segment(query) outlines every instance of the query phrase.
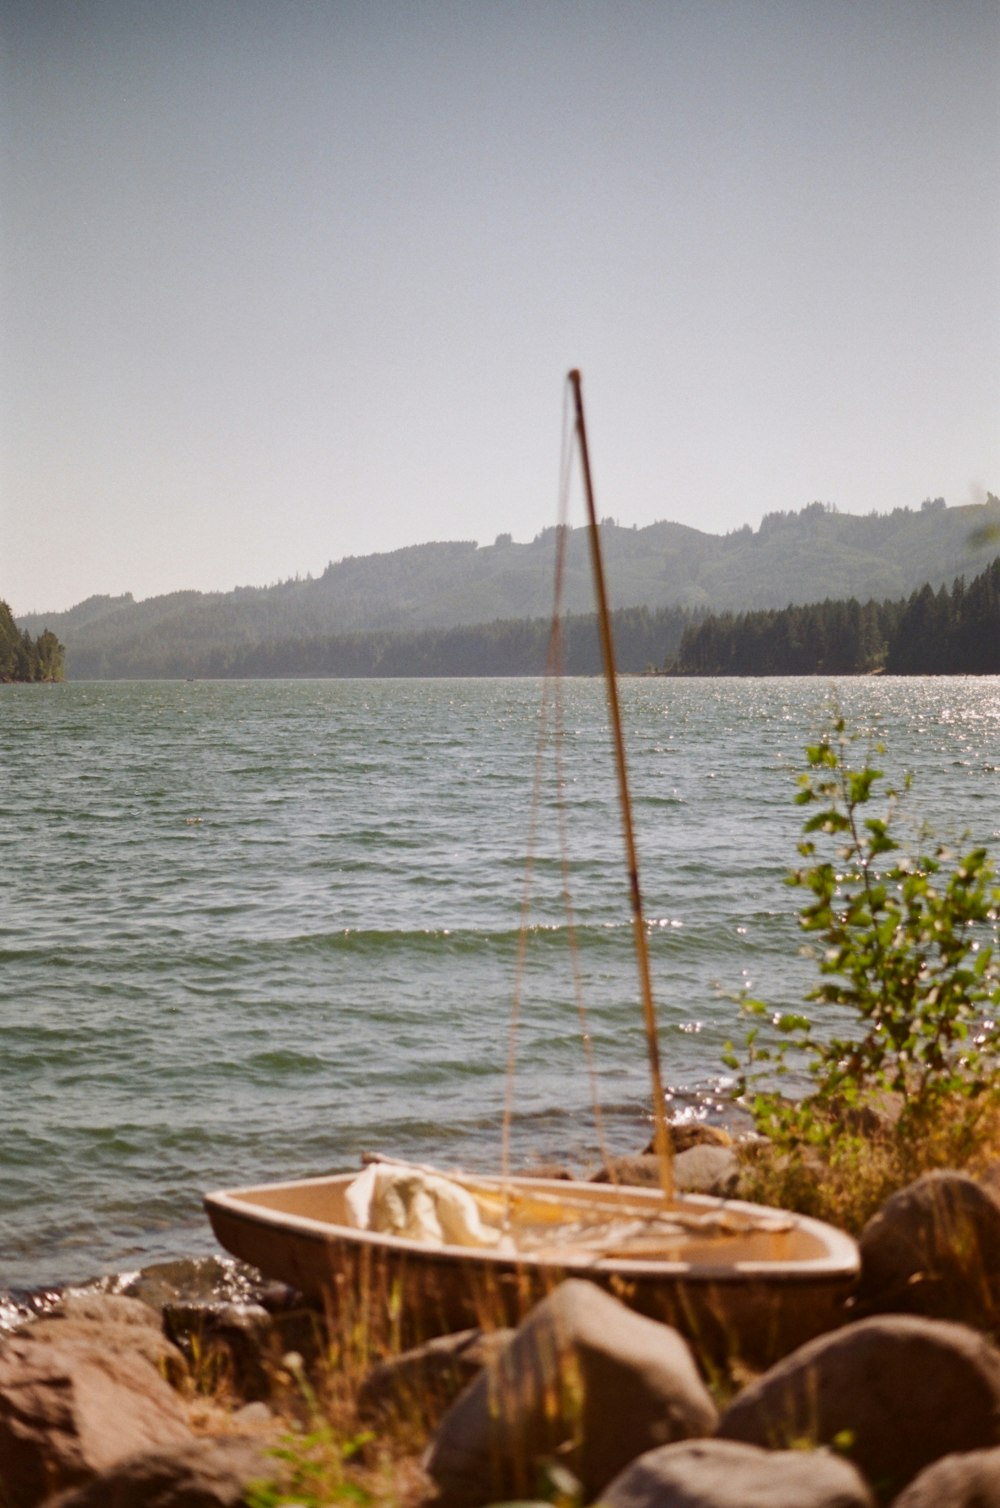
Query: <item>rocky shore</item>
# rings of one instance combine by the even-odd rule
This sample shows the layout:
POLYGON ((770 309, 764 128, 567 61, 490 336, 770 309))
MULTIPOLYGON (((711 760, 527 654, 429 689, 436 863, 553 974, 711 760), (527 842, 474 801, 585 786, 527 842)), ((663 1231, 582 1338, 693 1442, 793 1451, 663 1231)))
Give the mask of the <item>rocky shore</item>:
MULTIPOLYGON (((38 1298, 0 1340, 0 1503, 5 1508, 267 1508, 357 1500, 399 1507, 479 1508, 508 1500, 636 1508, 1000 1508, 1000 1203, 991 1184, 956 1173, 932 1173, 893 1196, 861 1233, 861 1278, 840 1327, 811 1341, 758 1376, 709 1364, 677 1331, 634 1313, 590 1282, 566 1280, 525 1316, 518 1329, 438 1337, 403 1355, 386 1354, 365 1331, 364 1316, 319 1315, 299 1305, 296 1294, 216 1258, 149 1268, 112 1293, 108 1284, 38 1298)), ((723 1142, 680 1152, 697 1152, 702 1178, 729 1179, 723 1142)), ((649 1166, 634 1158, 630 1176, 646 1178, 649 1166)))

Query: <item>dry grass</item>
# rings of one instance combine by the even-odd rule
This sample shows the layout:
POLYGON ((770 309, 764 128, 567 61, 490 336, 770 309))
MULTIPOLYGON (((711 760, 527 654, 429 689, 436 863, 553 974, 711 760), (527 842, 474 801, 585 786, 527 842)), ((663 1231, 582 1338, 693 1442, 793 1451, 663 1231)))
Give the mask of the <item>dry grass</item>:
POLYGON ((856 1236, 888 1197, 924 1173, 947 1168, 979 1176, 1000 1160, 1000 1103, 994 1095, 973 1103, 964 1096, 940 1104, 933 1118, 920 1122, 874 1114, 867 1124, 854 1125, 850 1116, 829 1123, 828 1132, 817 1143, 806 1142, 780 1150, 767 1143, 752 1144, 746 1151, 740 1187, 741 1197, 819 1218, 856 1236))
POLYGON ((273 1475, 252 1488, 248 1501, 252 1508, 322 1508, 344 1502, 379 1508, 422 1508, 432 1502, 436 1492, 419 1464, 429 1435, 416 1413, 387 1414, 374 1431, 361 1416, 358 1406, 358 1378, 345 1372, 329 1354, 312 1359, 308 1372, 300 1356, 289 1354, 274 1368, 273 1391, 268 1407, 248 1406, 221 1381, 218 1367, 202 1375, 210 1385, 209 1393, 199 1393, 194 1382, 186 1401, 187 1420, 196 1436, 246 1436, 262 1442, 273 1461, 273 1475))
POLYGON ((368 1282, 339 1288, 340 1311, 319 1318, 308 1329, 307 1355, 282 1351, 276 1326, 274 1342, 254 1369, 253 1395, 258 1397, 262 1378, 268 1403, 249 1404, 226 1342, 197 1332, 185 1338, 191 1368, 183 1392, 188 1424, 201 1437, 248 1437, 262 1443, 273 1462, 273 1475, 253 1487, 247 1500, 252 1508, 322 1508, 344 1502, 380 1508, 421 1508, 434 1500, 434 1487, 419 1465, 431 1431, 419 1396, 406 1397, 404 1406, 383 1412, 375 1429, 360 1408, 361 1385, 373 1364, 399 1351, 391 1293, 375 1292, 368 1282))

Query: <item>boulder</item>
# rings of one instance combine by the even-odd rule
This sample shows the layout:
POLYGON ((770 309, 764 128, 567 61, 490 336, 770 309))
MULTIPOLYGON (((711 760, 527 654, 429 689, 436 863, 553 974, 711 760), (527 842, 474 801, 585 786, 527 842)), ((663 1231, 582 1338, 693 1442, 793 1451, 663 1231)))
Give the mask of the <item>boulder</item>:
POLYGON ((159 1371, 175 1386, 181 1386, 189 1373, 183 1353, 163 1334, 160 1317, 155 1310, 134 1299, 87 1290, 67 1290, 56 1310, 32 1323, 23 1333, 35 1342, 78 1343, 90 1344, 108 1355, 135 1355, 143 1358, 159 1371))
POLYGON ((674 1178, 677 1191, 726 1197, 735 1195, 739 1184, 741 1169, 739 1158, 734 1150, 722 1145, 695 1145, 674 1158, 674 1178))
MULTIPOLYGON (((673 1178, 676 1191, 727 1197, 735 1192, 740 1177, 740 1161, 728 1135, 718 1132, 720 1139, 684 1137, 683 1151, 675 1144, 673 1162, 673 1178)), ((642 1154, 614 1157, 593 1176, 591 1182, 653 1187, 660 1185, 659 1158, 648 1150, 642 1154)), ((717 1128, 697 1127, 698 1132, 712 1131, 717 1128)))
POLYGON ((71 1321, 52 1321, 67 1326, 68 1335, 34 1340, 31 1329, 11 1336, 0 1349, 0 1499, 7 1508, 30 1508, 61 1488, 81 1483, 135 1451, 187 1442, 192 1438, 179 1400, 155 1366, 137 1351, 109 1349, 91 1339, 73 1338, 71 1321))
POLYGON ((382 1361, 369 1370, 359 1390, 358 1407, 360 1418, 373 1422, 393 1416, 410 1417, 425 1426, 434 1425, 457 1396, 510 1341, 514 1331, 505 1329, 488 1332, 474 1329, 434 1338, 422 1345, 382 1361))
POLYGON ((157 1310, 138 1299, 94 1290, 70 1288, 64 1291, 58 1304, 51 1312, 51 1316, 79 1322, 118 1326, 135 1331, 161 1332, 161 1319, 157 1310))
MULTIPOLYGON (((673 1123, 669 1127, 670 1139, 672 1152, 677 1156, 696 1146, 709 1146, 730 1147, 734 1144, 732 1135, 722 1127, 699 1121, 682 1121, 673 1123)), ((655 1143, 652 1139, 645 1149, 646 1154, 655 1153, 655 1143)))
POLYGON ((149 1265, 130 1278, 122 1290, 125 1295, 139 1299, 158 1310, 172 1302, 261 1302, 264 1281, 256 1270, 242 1263, 214 1255, 195 1258, 184 1258, 149 1265))
POLYGON ((125 1458, 82 1487, 69 1490, 48 1504, 45 1508, 241 1508, 249 1485, 274 1480, 277 1462, 256 1442, 238 1437, 219 1439, 200 1439, 178 1447, 140 1453, 125 1458))
POLYGON ((596 1183, 614 1183, 633 1186, 660 1187, 659 1158, 653 1153, 638 1154, 613 1157, 593 1175, 590 1181, 596 1183))
POLYGON ((923 1470, 894 1501, 892 1508, 1000 1508, 1000 1448, 949 1455, 923 1470))
POLYGON ((905 1312, 958 1321, 983 1328, 994 1328, 1000 1320, 1000 1202, 975 1180, 954 1172, 936 1172, 925 1175, 891 1197, 866 1226, 859 1241, 862 1267, 856 1302, 858 1313, 905 1312))
POLYGON ((164 1328, 191 1359, 201 1385, 211 1391, 222 1390, 246 1401, 266 1400, 271 1394, 271 1375, 285 1349, 273 1329, 271 1315, 259 1304, 237 1303, 207 1303, 185 1304, 172 1303, 165 1305, 163 1313, 164 1328))
POLYGON ((888 1500, 928 1464, 949 1453, 1000 1444, 1000 1352, 982 1336, 964 1326, 912 1316, 894 1315, 867 1319, 807 1343, 744 1390, 728 1408, 719 1424, 719 1436, 779 1450, 805 1444, 835 1446, 858 1466, 883 1502, 888 1500))
MULTIPOLYGON (((601 1494, 600 1508, 874 1508, 874 1499, 857 1469, 848 1462, 823 1453, 800 1451, 771 1451, 726 1440, 714 1439, 669 1445, 644 1454, 630 1464, 601 1494)), ((935 1508, 943 1508, 944 1498, 935 1508)))
POLYGON ((466 1508, 513 1496, 527 1497, 536 1484, 540 1465, 554 1459, 574 1474, 586 1495, 595 1496, 627 1462, 651 1447, 714 1431, 717 1410, 698 1373, 686 1341, 673 1329, 635 1314, 595 1285, 581 1280, 564 1281, 526 1317, 511 1341, 465 1390, 445 1416, 425 1458, 425 1466, 440 1488, 443 1505, 466 1508))

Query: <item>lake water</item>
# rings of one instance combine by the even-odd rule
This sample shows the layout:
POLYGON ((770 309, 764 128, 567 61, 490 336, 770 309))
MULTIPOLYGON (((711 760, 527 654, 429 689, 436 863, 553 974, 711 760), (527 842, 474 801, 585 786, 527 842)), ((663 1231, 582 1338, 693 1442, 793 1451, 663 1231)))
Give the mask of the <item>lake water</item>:
MULTIPOLYGON (((442 1164, 496 1167, 542 683, 531 680, 106 683, 0 687, 0 1288, 58 1283, 215 1248, 199 1205, 202 1190, 352 1167, 369 1147, 442 1164)), ((719 1054, 738 1026, 733 996, 746 984, 779 1006, 799 1003, 812 975, 799 953, 795 894, 783 884, 802 818, 792 799, 804 745, 825 722, 833 687, 823 680, 633 681, 621 687, 666 1078, 684 1114, 717 1114, 728 1084, 719 1054)), ((648 1136, 648 1090, 607 719, 601 683, 578 679, 562 686, 566 828, 584 993, 611 1145, 635 1149, 648 1136)), ((868 679, 840 682, 835 691, 851 727, 885 737, 887 770, 915 772, 914 806, 944 835, 964 830, 994 845, 1000 833, 1000 679, 868 679)), ((515 1094, 517 1159, 560 1158, 583 1168, 597 1153, 567 945, 554 776, 543 787, 515 1094)))

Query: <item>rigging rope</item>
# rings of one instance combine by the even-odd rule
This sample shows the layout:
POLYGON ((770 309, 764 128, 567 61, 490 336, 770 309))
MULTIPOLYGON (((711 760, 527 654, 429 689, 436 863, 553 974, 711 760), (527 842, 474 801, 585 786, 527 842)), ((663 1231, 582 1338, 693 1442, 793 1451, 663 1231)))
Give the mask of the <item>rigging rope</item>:
POLYGON ((562 627, 566 549, 569 533, 568 522, 573 433, 567 388, 564 401, 553 590, 553 606, 546 657, 538 725, 527 851, 520 909, 520 920, 508 1049, 502 1139, 501 1176, 506 1186, 510 1173, 510 1150, 518 1038, 530 926, 533 874, 547 748, 551 737, 555 780, 562 900, 566 923, 572 981, 587 1070, 595 1129, 603 1165, 611 1166, 599 1096, 593 1049, 584 996, 573 902, 565 801, 565 775, 562 755, 564 732, 564 702, 562 691, 564 669, 562 627))
MULTIPOLYGON (((584 999, 570 877, 563 757, 564 724, 562 686, 563 664, 562 621, 570 484, 574 438, 578 441, 587 501, 601 643, 615 751, 647 1041, 653 1085, 654 1144, 659 1157, 661 1186, 666 1200, 673 1197, 672 1163, 659 1064, 658 1044, 638 875, 614 665, 614 655, 595 514, 578 373, 572 372, 565 388, 552 615, 539 716, 526 863, 520 910, 519 936, 509 1036, 502 1137, 501 1176, 506 1190, 510 1174, 510 1150, 517 1051, 529 931, 533 874, 546 749, 551 718, 563 907, 565 912, 574 994, 586 1061, 595 1127, 602 1160, 616 1183, 606 1139, 591 1038, 584 999), (569 400, 571 390, 575 401, 575 418, 571 424, 569 400)), ((509 1216, 509 1190, 504 1201, 509 1216)))

